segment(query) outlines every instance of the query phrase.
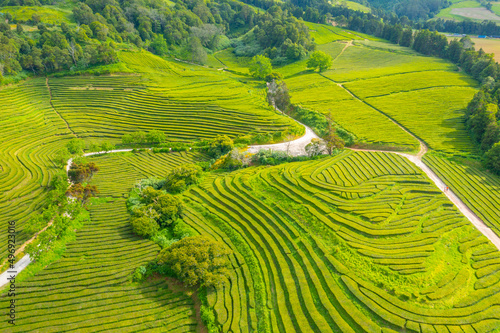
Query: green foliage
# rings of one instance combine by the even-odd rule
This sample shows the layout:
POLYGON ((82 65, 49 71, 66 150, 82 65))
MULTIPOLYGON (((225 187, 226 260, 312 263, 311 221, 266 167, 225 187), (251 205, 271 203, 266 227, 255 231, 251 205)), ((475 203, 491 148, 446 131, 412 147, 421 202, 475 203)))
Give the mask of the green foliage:
POLYGON ((486 152, 484 156, 487 167, 493 172, 499 175, 500 175, 500 142, 498 142, 493 145, 491 149, 486 152))
POLYGON ((68 176, 71 181, 77 183, 88 182, 97 171, 99 171, 99 167, 93 162, 84 163, 76 161, 73 161, 68 172, 68 176))
POLYGON ((249 70, 252 76, 259 79, 263 79, 265 78, 272 73, 272 67, 270 59, 262 55, 257 55, 252 58, 252 60, 250 64, 249 70))
POLYGON ((100 146, 100 150, 106 152, 108 152, 114 150, 116 148, 115 145, 109 142, 105 141, 100 146))
POLYGON ((143 214, 142 216, 138 216, 131 218, 130 222, 133 228, 134 233, 140 236, 145 237, 150 237, 154 235, 159 229, 159 225, 155 219, 155 215, 151 214, 149 215, 144 212, 137 212, 134 214, 143 214))
POLYGON ((226 135, 217 135, 209 144, 208 152, 211 157, 217 158, 228 153, 229 152, 234 148, 234 143, 232 139, 228 136, 226 135))
POLYGON ((226 256, 232 252, 223 244, 213 240, 205 236, 196 236, 194 237, 187 237, 175 243, 169 247, 161 251, 158 256, 158 263, 169 267, 175 274, 179 280, 189 286, 199 285, 209 287, 216 287, 224 282, 223 278, 228 276, 229 272, 228 268, 230 263, 226 256))
POLYGON ((219 333, 220 331, 216 323, 215 315, 214 314, 213 309, 210 308, 204 305, 201 305, 200 309, 200 313, 201 319, 207 328, 209 333, 219 333))
POLYGON ((311 55, 307 62, 307 68, 310 69, 314 69, 312 70, 318 69, 320 73, 326 70, 331 67, 333 61, 331 56, 321 51, 316 51, 311 54, 311 55))
POLYGON ((145 135, 146 142, 153 143, 162 143, 166 141, 167 139, 165 133, 159 130, 151 130, 145 135))
POLYGON ((189 186, 193 184, 197 184, 202 176, 202 169, 200 166, 192 164, 185 164, 177 167, 171 170, 167 175, 165 180, 164 189, 171 193, 178 193, 183 191, 189 186))
POLYGON ((155 220, 160 226, 164 227, 173 223, 182 213, 182 204, 177 198, 163 191, 155 189, 151 187, 147 187, 141 191, 140 196, 142 198, 141 202, 146 206, 141 209, 133 212, 135 216, 148 216, 155 220))
POLYGON ((69 152, 69 153, 78 155, 83 154, 83 149, 85 148, 85 144, 83 140, 82 139, 74 138, 73 137, 66 145, 66 147, 69 152))

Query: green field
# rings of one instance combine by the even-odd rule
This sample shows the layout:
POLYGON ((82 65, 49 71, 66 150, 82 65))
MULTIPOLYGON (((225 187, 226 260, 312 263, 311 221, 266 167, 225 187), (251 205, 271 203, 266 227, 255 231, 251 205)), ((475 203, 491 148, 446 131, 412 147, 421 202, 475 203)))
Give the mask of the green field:
MULTIPOLYGON (((68 245, 63 258, 51 264, 37 275, 17 284, 18 290, 22 290, 16 300, 19 309, 14 329, 5 321, 0 321, 0 330, 12 332, 29 332, 33 331, 56 332, 76 330, 90 332, 104 331, 111 332, 137 331, 162 332, 193 332, 197 324, 194 315, 193 300, 184 294, 170 291, 168 285, 161 278, 142 284, 134 284, 130 281, 135 268, 155 258, 159 248, 155 243, 133 235, 124 197, 137 180, 151 176, 161 177, 177 165, 206 159, 203 155, 187 153, 153 154, 149 152, 136 154, 128 153, 99 156, 92 158, 101 168, 92 181, 100 190, 101 202, 92 205, 90 209, 91 221, 78 231, 76 240, 68 245)), ((10 302, 6 294, 1 302, 10 302)))
POLYGON ((475 148, 466 131, 463 121, 465 107, 476 91, 478 83, 468 75, 458 72, 456 66, 442 59, 421 56, 413 50, 385 42, 370 40, 352 40, 349 45, 345 41, 329 42, 326 38, 329 34, 329 26, 316 25, 315 29, 323 31, 324 44, 318 45, 318 49, 331 55, 334 60, 331 68, 323 73, 315 73, 306 69, 305 60, 282 67, 278 69, 284 76, 290 91, 292 102, 305 108, 325 114, 332 113, 335 121, 345 129, 355 135, 360 143, 386 146, 412 150, 418 147, 417 141, 390 120, 392 119, 422 140, 432 149, 450 153, 467 154, 475 152, 475 148))
POLYGON ((37 6, 8 6, 0 8, 0 13, 10 13, 14 19, 24 22, 29 22, 34 14, 40 16, 40 20, 46 23, 55 25, 59 25, 63 22, 71 23, 72 15, 71 10, 64 9, 54 6, 45 6, 41 7, 37 6))
POLYGON ((452 191, 459 196, 461 200, 467 204, 493 231, 500 235, 500 178, 487 172, 476 166, 457 163, 448 159, 438 157, 431 154, 431 156, 426 156, 425 161, 449 186, 452 191))
POLYGON ((338 156, 314 162, 293 163, 276 167, 252 168, 207 180, 183 196, 190 207, 186 213, 187 221, 200 232, 222 240, 238 254, 233 265, 238 267, 228 286, 213 295, 214 308, 220 313, 224 331, 248 331, 247 326, 257 327, 258 331, 359 332, 402 331, 415 332, 445 329, 484 332, 500 324, 500 315, 491 305, 498 301, 500 269, 485 268, 491 258, 500 258, 500 253, 462 216, 421 172, 403 158, 391 154, 346 152, 338 156))
POLYGON ((122 52, 121 57, 129 67, 142 75, 117 75, 93 77, 74 77, 52 78, 48 80, 52 95, 54 107, 67 121, 71 129, 80 137, 92 139, 110 139, 118 144, 123 134, 139 130, 159 129, 165 132, 169 141, 192 141, 197 139, 212 138, 221 132, 233 137, 285 131, 290 127, 300 128, 289 119, 272 110, 265 100, 263 92, 244 85, 231 78, 225 73, 197 66, 185 67, 146 53, 122 52))
MULTIPOLYGON (((199 182, 176 196, 183 203, 182 220, 198 233, 218 241, 230 248, 230 273, 220 288, 207 288, 207 301, 222 332, 272 332, 475 333, 500 332, 500 252, 461 213, 421 169, 400 154, 343 149, 330 156, 271 166, 255 163, 237 171, 207 171, 199 182)), ((28 218, 41 214, 48 186, 56 171, 55 155, 72 138, 120 144, 122 135, 138 131, 162 130, 171 142, 191 142, 225 133, 234 139, 257 135, 302 134, 303 130, 295 121, 273 109, 266 100, 266 83, 249 77, 249 58, 235 56, 230 48, 208 55, 208 67, 165 59, 144 51, 120 51, 119 56, 126 74, 36 77, 0 89, 0 225, 1 257, 6 258, 8 221, 16 220, 18 245, 32 236, 25 231, 28 218)), ((431 151, 423 159, 484 222, 500 236, 500 179, 481 169, 478 162, 470 162, 477 150, 464 126, 464 109, 480 85, 450 62, 420 55, 412 50, 382 40, 329 25, 306 23, 318 47, 333 57, 333 66, 322 74, 306 69, 307 58, 275 69, 283 75, 293 104, 325 115, 331 113, 336 123, 356 137, 357 147, 416 152, 422 139, 431 151)), ((16 326, 0 321, 1 332, 210 332, 201 322, 197 287, 180 289, 174 280, 155 275, 142 282, 132 282, 135 269, 155 259, 161 248, 151 240, 134 235, 126 202, 135 183, 149 177, 165 177, 173 168, 185 164, 214 161, 199 150, 166 153, 132 152, 97 155, 85 158, 100 168, 88 184, 97 186, 99 193, 89 206, 90 220, 76 231, 76 238, 52 256, 54 260, 35 274, 29 268, 16 279, 16 326)), ((8 308, 10 299, 6 293, 0 296, 3 308, 8 308)))
POLYGON ((343 1, 332 1, 331 3, 335 6, 344 6, 350 9, 360 11, 367 13, 371 13, 371 9, 359 3, 351 1, 341 0, 343 1))
POLYGON ((0 118, 0 140, 2 147, 0 154, 0 257, 5 259, 7 247, 7 225, 9 221, 16 220, 17 242, 22 243, 32 236, 23 231, 29 218, 40 213, 45 200, 45 190, 57 170, 52 161, 57 150, 63 147, 68 140, 74 137, 63 121, 50 105, 49 100, 49 95, 44 78, 36 78, 15 86, 0 88, 0 103, 1 107, 0 118))

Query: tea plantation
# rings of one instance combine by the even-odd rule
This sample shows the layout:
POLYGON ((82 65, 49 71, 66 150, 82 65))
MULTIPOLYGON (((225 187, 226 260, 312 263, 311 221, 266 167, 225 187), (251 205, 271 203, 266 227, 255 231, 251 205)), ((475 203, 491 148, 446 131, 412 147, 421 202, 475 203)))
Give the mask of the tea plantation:
MULTIPOLYGON (((355 137, 355 147, 367 150, 339 149, 330 156, 309 157, 288 162, 270 158, 263 162, 253 160, 243 168, 214 169, 234 156, 247 163, 250 157, 245 147, 216 161, 211 145, 189 149, 188 145, 224 134, 243 145, 257 141, 275 142, 304 134, 303 127, 268 104, 265 82, 249 77, 250 57, 236 57, 231 47, 208 54, 207 67, 155 55, 144 50, 121 50, 118 55, 125 71, 104 75, 52 75, 32 78, 0 88, 0 258, 7 258, 8 222, 15 219, 18 245, 34 235, 26 230, 29 219, 44 212, 49 183, 56 177, 58 154, 71 139, 79 138, 87 142, 109 142, 128 149, 121 141, 124 134, 157 130, 165 133, 169 143, 187 145, 178 152, 156 148, 87 156, 85 162, 94 162, 100 169, 80 186, 97 186, 97 197, 85 203, 91 219, 75 230, 77 236, 54 254, 56 258, 33 274, 29 268, 16 278, 16 324, 0 321, 0 331, 13 332, 368 332, 475 333, 500 332, 500 251, 480 232, 417 165, 403 155, 379 150, 427 153, 422 159, 472 211, 500 236, 500 179, 469 160, 479 151, 466 129, 463 112, 480 85, 449 61, 425 56, 374 37, 336 27, 307 22, 308 29, 318 49, 332 56, 332 66, 322 73, 306 69, 307 58, 273 69, 282 74, 294 105, 321 115, 331 114, 336 124, 355 137), (136 235, 131 222, 131 190, 141 179, 166 177, 176 166, 198 164, 201 179, 172 194, 183 205, 178 217, 198 234, 219 242, 231 250, 229 273, 218 287, 180 287, 180 282, 155 273, 140 281, 134 278, 138 268, 155 262, 161 247, 150 239, 136 235)), ((5 289, 0 298, 1 307, 7 310, 12 300, 5 289)), ((181 240, 169 238, 170 245, 181 240)))
POLYGON ((253 168, 207 180, 184 196, 190 207, 186 219, 201 232, 223 241, 237 253, 233 260, 234 272, 229 284, 211 296, 224 331, 246 331, 256 326, 258 331, 359 332, 433 332, 448 329, 469 332, 485 332, 500 325, 499 313, 495 310, 500 284, 500 269, 489 263, 498 262, 500 254, 447 200, 425 175, 402 157, 390 154, 346 152, 340 155, 315 162, 294 163, 276 167, 253 168))
MULTIPOLYGON (((41 331, 48 332, 75 331, 100 332, 135 332, 139 331, 158 332, 193 332, 196 328, 192 298, 183 293, 170 290, 168 284, 162 280, 150 281, 140 285, 131 283, 132 275, 135 268, 153 259, 157 254, 159 247, 153 243, 133 234, 123 196, 128 192, 138 179, 154 176, 162 176, 177 165, 206 159, 202 155, 181 153, 161 154, 144 153, 136 154, 126 154, 98 156, 93 159, 103 168, 92 181, 101 191, 101 200, 90 208, 91 221, 78 231, 76 240, 68 245, 64 257, 45 268, 42 272, 18 284, 19 295, 16 299, 18 308, 16 324, 13 329, 6 321, 0 321, 0 330, 15 332, 41 331)), ((5 296, 2 305, 10 301, 5 296)))

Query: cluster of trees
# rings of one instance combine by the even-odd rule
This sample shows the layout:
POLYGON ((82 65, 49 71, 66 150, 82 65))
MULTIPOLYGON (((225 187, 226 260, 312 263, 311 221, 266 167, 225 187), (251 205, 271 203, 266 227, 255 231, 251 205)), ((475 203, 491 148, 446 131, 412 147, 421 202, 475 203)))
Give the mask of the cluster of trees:
POLYGON ((124 134, 122 137, 122 144, 134 144, 151 143, 153 144, 166 142, 167 138, 166 134, 164 132, 157 130, 152 130, 148 132, 140 131, 124 134))
POLYGON ((80 161, 74 161, 71 165, 68 171, 68 176, 70 180, 74 183, 81 183, 90 181, 90 180, 97 171, 99 171, 99 167, 93 162, 89 162, 85 163, 80 161))
POLYGON ((262 14, 257 14, 255 21, 254 19, 255 28, 235 42, 235 47, 234 51, 236 55, 251 57, 258 54, 263 54, 268 58, 276 65, 294 61, 304 58, 308 52, 315 50, 315 45, 312 41, 309 35, 308 29, 304 23, 299 21, 289 12, 282 9, 282 6, 275 4, 262 14))
POLYGON ((487 167, 492 171, 500 175, 500 113, 499 109, 500 99, 500 82, 489 86, 485 86, 477 93, 469 104, 467 110, 467 125, 472 137, 479 145, 484 155, 484 161, 487 167))
POLYGON ((130 221, 135 233, 144 237, 152 237, 159 231, 160 227, 164 228, 170 226, 180 217, 182 210, 182 205, 178 198, 164 191, 148 186, 139 193, 138 203, 131 207, 132 217, 130 221))
POLYGON ((41 23, 36 24, 37 28, 35 31, 25 32, 21 23, 7 15, 6 21, 0 23, 0 80, 6 75, 17 75, 23 70, 38 74, 52 73, 64 70, 81 70, 93 65, 113 63, 117 61, 117 56, 115 51, 116 45, 110 41, 96 39, 93 31, 89 26, 83 25, 74 28, 63 22, 58 28, 49 30, 45 24, 41 23), (17 23, 16 29, 12 31, 9 23, 17 23))
POLYGON ((496 22, 486 20, 482 22, 477 22, 469 20, 459 21, 438 19, 426 22, 421 25, 421 28, 426 29, 433 31, 447 32, 461 34, 470 34, 487 35, 500 36, 500 26, 495 23, 496 22))
POLYGON ((208 147, 208 153, 212 158, 216 159, 228 153, 234 149, 234 143, 232 139, 228 136, 226 135, 217 135, 213 140, 209 142, 208 147))

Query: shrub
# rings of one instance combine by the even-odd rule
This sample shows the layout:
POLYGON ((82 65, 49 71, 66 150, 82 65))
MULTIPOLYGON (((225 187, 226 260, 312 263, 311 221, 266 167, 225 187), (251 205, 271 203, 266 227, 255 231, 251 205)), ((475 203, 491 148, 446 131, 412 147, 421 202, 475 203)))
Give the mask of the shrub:
POLYGON ((234 147, 234 143, 233 141, 229 136, 225 135, 217 135, 209 144, 209 152, 208 150, 209 155, 215 158, 219 158, 221 156, 226 154, 231 151, 234 147))
POLYGON ((94 162, 84 163, 74 161, 71 165, 68 171, 68 176, 71 181, 77 183, 85 182, 90 180, 95 172, 99 171, 99 168, 94 162))
POLYGON ((71 154, 82 154, 84 149, 85 145, 84 141, 82 139, 74 138, 73 137, 66 145, 66 147, 71 154))
POLYGON ((231 252, 222 243, 213 240, 205 236, 195 236, 185 238, 165 249, 160 252, 158 258, 158 264, 168 266, 174 273, 179 280, 189 286, 200 285, 209 287, 211 286, 215 287, 224 282, 224 277, 229 275, 228 267, 230 263, 227 257, 231 252))
POLYGON ((192 164, 183 164, 171 170, 169 174, 166 177, 164 188, 169 192, 174 193, 178 193, 183 191, 189 185, 198 183, 199 179, 202 174, 202 169, 200 166, 192 164))
POLYGON ((149 216, 145 215, 141 216, 134 217, 129 221, 132 225, 134 233, 141 236, 146 237, 150 237, 154 235, 159 229, 159 226, 155 219, 149 216))

